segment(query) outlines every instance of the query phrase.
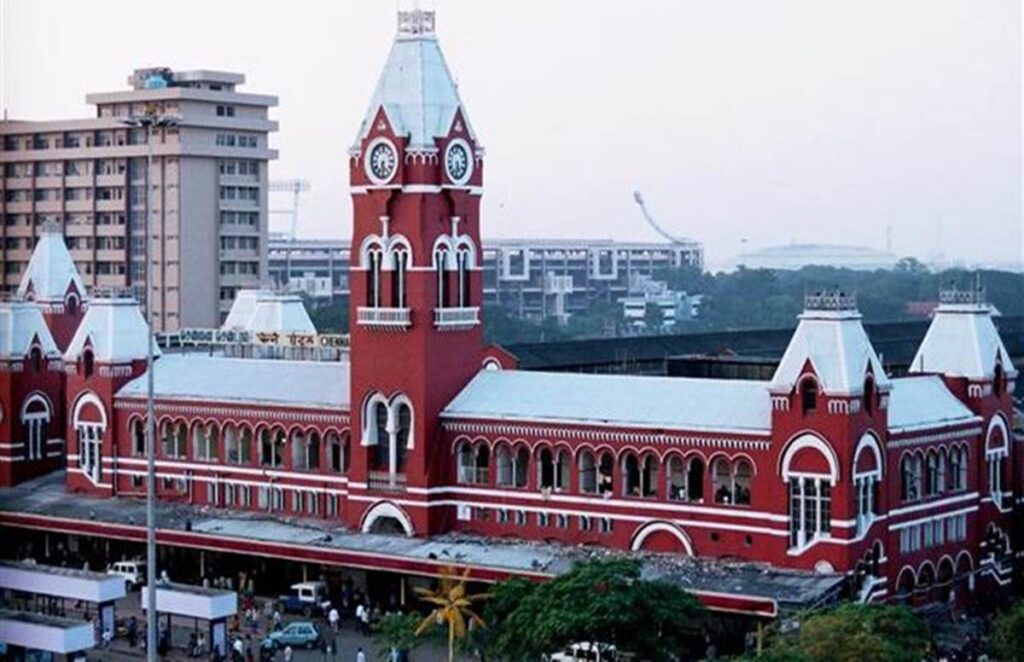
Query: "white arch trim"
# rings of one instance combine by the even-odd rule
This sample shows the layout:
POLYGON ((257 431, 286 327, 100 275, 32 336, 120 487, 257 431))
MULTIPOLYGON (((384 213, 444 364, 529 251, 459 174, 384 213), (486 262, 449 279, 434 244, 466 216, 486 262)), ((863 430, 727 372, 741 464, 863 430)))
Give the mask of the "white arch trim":
POLYGON ((359 254, 359 264, 361 268, 365 269, 369 268, 369 261, 368 257, 371 250, 378 250, 383 254, 386 249, 385 243, 377 234, 369 234, 361 243, 359 254))
POLYGON ((362 409, 361 432, 361 446, 371 446, 375 445, 372 432, 377 423, 374 414, 375 405, 379 403, 384 405, 388 411, 389 423, 389 428, 391 415, 389 404, 386 397, 382 394, 378 392, 373 392, 365 398, 362 409))
POLYGON ((92 404, 98 408, 101 416, 101 424, 105 431, 107 427, 107 416, 104 405, 97 395, 91 392, 86 392, 77 399, 73 411, 73 426, 77 427, 80 421, 81 413, 84 407, 89 404, 92 404))
POLYGON ((838 460, 831 446, 824 440, 814 435, 805 433, 790 441, 782 457, 780 471, 783 479, 788 481, 791 477, 790 464, 798 451, 808 448, 816 450, 824 456, 829 466, 829 477, 832 483, 837 482, 839 475, 838 460))
MULTIPOLYGON (((53 413, 53 407, 48 397, 42 393, 37 391, 30 394, 23 403, 20 412, 20 420, 24 421, 28 412, 28 407, 32 404, 37 402, 43 404, 48 418, 52 419, 53 413)), ((2 412, 0 409, 0 421, 3 421, 2 412)))
POLYGON ((399 419, 398 414, 400 405, 405 405, 409 408, 410 415, 409 436, 406 447, 411 451, 415 447, 414 443, 415 437, 414 433, 415 425, 415 410, 410 399, 403 393, 400 392, 392 395, 389 404, 389 431, 393 431, 397 432, 399 428, 399 419))
POLYGON ((631 544, 631 551, 638 551, 642 549, 643 544, 649 536, 655 533, 663 531, 668 533, 677 539, 683 546, 688 556, 694 556, 692 545, 687 535, 677 526, 668 522, 660 521, 654 521, 643 525, 635 532, 631 544))
POLYGON ((987 455, 992 454, 1007 454, 1010 436, 1008 432, 1008 427, 1005 420, 1001 414, 995 414, 991 420, 987 429, 985 439, 985 451, 987 455), (993 432, 997 429, 1002 431, 1003 444, 1000 448, 990 449, 989 445, 993 432))
POLYGON ((399 522, 407 536, 412 537, 415 533, 414 527, 407 513, 398 506, 389 501, 384 501, 376 504, 369 509, 364 514, 362 524, 360 528, 363 533, 370 533, 375 523, 382 518, 392 518, 399 522))
POLYGON ((884 469, 884 465, 882 461, 882 453, 877 439, 872 432, 866 432, 859 441, 854 453, 853 472, 855 476, 876 475, 881 479, 884 469), (860 455, 866 449, 870 449, 875 458, 876 466, 876 470, 871 472, 858 473, 856 469, 860 455))

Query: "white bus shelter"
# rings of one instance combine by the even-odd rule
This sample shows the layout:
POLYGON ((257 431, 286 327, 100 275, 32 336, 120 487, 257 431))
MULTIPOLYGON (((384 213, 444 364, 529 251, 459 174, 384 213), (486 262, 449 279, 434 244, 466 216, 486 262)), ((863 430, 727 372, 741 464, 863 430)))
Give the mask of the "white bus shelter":
POLYGON ((96 603, 101 621, 103 632, 112 635, 114 630, 114 602, 126 596, 126 587, 124 579, 119 576, 82 570, 12 561, 0 561, 0 588, 32 594, 96 603))
MULTIPOLYGON (((85 651, 94 646, 94 631, 91 623, 77 620, 9 610, 0 610, 0 641, 8 646, 29 650, 44 651, 60 655, 66 655, 68 659, 77 661, 86 659, 85 651)), ((12 652, 9 647, 8 654, 12 652)))
MULTIPOLYGON (((158 613, 168 615, 168 631, 170 631, 170 616, 180 616, 207 621, 209 625, 209 639, 211 650, 227 656, 227 639, 226 620, 237 613, 238 603, 237 594, 233 591, 214 589, 175 583, 157 584, 156 601, 156 609, 158 613)), ((144 610, 148 604, 148 586, 143 586, 141 603, 144 610)))

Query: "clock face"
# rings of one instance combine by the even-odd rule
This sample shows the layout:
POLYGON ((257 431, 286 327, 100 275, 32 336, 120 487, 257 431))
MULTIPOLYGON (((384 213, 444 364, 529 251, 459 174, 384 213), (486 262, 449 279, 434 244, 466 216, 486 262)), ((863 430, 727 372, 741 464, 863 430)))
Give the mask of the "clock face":
POLYGON ((448 145, 445 155, 445 163, 447 174, 450 180, 457 184, 463 184, 468 180, 472 172, 472 163, 470 151, 468 146, 463 140, 457 140, 448 145))
POLYGON ((397 157, 395 149, 389 142, 381 141, 373 145, 368 153, 366 165, 367 173, 371 179, 378 183, 387 182, 392 178, 396 170, 397 164, 397 157))

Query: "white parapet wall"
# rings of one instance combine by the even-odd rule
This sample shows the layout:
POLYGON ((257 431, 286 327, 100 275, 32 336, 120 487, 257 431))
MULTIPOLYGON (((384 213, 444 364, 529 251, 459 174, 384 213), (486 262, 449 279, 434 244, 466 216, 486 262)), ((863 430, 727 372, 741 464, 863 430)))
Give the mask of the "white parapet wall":
MULTIPOLYGON (((237 594, 232 591, 209 589, 189 585, 172 583, 157 586, 156 608, 159 613, 178 615, 207 620, 215 620, 227 618, 237 613, 237 594)), ((143 586, 141 604, 145 607, 148 603, 148 586, 143 586)))
POLYGON ((126 594, 125 580, 120 576, 59 567, 7 561, 0 561, 0 588, 28 593, 51 596, 97 603, 104 603, 124 598, 126 594))
POLYGON ((61 654, 68 654, 86 650, 94 646, 94 631, 92 623, 69 619, 52 617, 16 611, 0 610, 0 640, 6 644, 61 654))

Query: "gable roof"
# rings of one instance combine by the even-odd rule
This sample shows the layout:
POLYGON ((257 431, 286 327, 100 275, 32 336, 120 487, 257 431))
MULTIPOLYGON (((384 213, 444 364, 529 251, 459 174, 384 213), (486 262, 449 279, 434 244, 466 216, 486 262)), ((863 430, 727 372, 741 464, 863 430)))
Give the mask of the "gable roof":
POLYGON ((993 322, 991 308, 983 304, 962 303, 958 304, 943 304, 937 307, 933 319, 909 368, 910 372, 928 372, 972 379, 991 379, 994 375, 996 360, 1000 360, 1007 375, 1013 377, 1017 372, 993 322))
POLYGON ((18 297, 29 298, 38 301, 58 301, 63 302, 70 287, 74 286, 80 297, 85 295, 86 291, 84 284, 65 244, 62 234, 58 231, 46 230, 39 238, 17 291, 18 297))
POLYGON ((690 378, 513 371, 482 371, 455 397, 442 413, 444 417, 614 426, 750 434, 769 433, 771 421, 770 399, 766 381, 694 379, 690 378))
POLYGON ((455 83, 441 50, 431 25, 430 30, 413 33, 399 29, 356 137, 353 149, 358 149, 361 142, 371 131, 379 109, 383 107, 394 134, 408 137, 408 146, 416 148, 434 148, 435 138, 447 136, 457 113, 461 109, 467 133, 475 138, 455 83))
MULTIPOLYGON (((162 357, 154 363, 154 386, 156 397, 162 398, 208 402, 237 402, 288 405, 299 407, 348 409, 350 397, 349 364, 345 362, 292 361, 245 358, 233 358, 170 354, 162 357)), ((146 396, 147 380, 145 374, 121 387, 117 397, 142 397, 146 396)))
POLYGON ((770 384, 773 390, 790 391, 804 373, 805 366, 809 361, 817 375, 823 391, 828 394, 856 395, 862 393, 866 371, 870 366, 877 388, 884 389, 888 387, 889 380, 861 322, 861 315, 854 310, 809 310, 800 315, 798 324, 770 384))
MULTIPOLYGON (((95 360, 100 362, 123 363, 147 358, 149 328, 143 317, 136 301, 130 298, 103 298, 92 300, 81 323, 64 354, 65 360, 73 362, 77 360, 87 345, 91 346, 95 360)), ((154 345, 154 356, 160 356, 159 348, 154 345)))
POLYGON ((924 375, 892 379, 889 397, 888 414, 888 426, 891 433, 907 432, 923 429, 970 423, 981 420, 957 398, 949 391, 941 377, 933 375, 924 375))
POLYGON ((31 303, 19 301, 0 302, 0 358, 13 359, 21 359, 28 355, 31 349, 34 339, 38 338, 43 355, 58 357, 60 353, 38 306, 31 303))

